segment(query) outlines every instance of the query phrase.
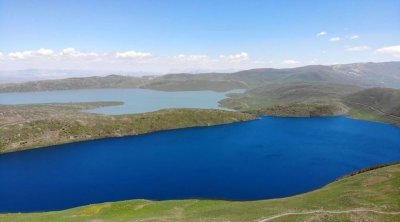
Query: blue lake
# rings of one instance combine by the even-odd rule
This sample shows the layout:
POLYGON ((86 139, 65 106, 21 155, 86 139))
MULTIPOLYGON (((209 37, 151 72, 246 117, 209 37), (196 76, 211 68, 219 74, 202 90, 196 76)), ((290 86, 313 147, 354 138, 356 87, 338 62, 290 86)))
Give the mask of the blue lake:
POLYGON ((57 210, 94 203, 141 198, 156 200, 196 198, 238 200, 255 200, 290 196, 319 188, 350 172, 366 167, 400 160, 400 128, 385 124, 349 119, 345 117, 310 118, 280 118, 264 117, 260 120, 212 127, 201 127, 167 131, 137 136, 89 141, 0 155, 0 212, 20 212, 57 210))
POLYGON ((125 105, 99 108, 88 111, 103 114, 120 114, 139 113, 155 111, 168 108, 195 108, 222 109, 217 102, 227 97, 225 95, 229 93, 240 93, 245 90, 234 90, 227 92, 199 91, 169 92, 141 89, 90 89, 86 90, 65 90, 46 92, 5 93, 0 93, 0 104, 27 104, 50 103, 83 102, 108 101, 117 101, 124 102, 125 105))

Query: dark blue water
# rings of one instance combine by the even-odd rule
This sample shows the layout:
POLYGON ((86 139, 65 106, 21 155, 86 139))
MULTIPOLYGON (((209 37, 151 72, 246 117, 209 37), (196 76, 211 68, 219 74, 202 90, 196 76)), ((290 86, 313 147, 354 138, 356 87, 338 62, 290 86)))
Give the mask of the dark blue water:
POLYGON ((82 142, 42 149, 0 155, 0 211, 7 212, 45 211, 63 209, 93 203, 140 198, 159 200, 171 199, 196 198, 239 200, 255 200, 288 196, 316 189, 348 173, 368 166, 400 160, 400 128, 389 125, 371 122, 354 120, 343 117, 319 118, 272 118, 266 117, 261 120, 213 127, 192 128, 168 131, 138 136, 82 142))

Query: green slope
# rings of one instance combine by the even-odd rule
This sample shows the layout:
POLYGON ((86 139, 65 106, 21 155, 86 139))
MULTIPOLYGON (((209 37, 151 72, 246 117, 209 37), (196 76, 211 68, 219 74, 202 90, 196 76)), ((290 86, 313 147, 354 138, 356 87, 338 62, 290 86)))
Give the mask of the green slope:
POLYGON ((300 116, 304 117, 313 116, 320 116, 345 114, 351 117, 356 118, 384 122, 400 125, 400 90, 385 88, 372 88, 364 89, 360 87, 352 85, 332 84, 272 84, 248 90, 243 94, 230 94, 228 98, 220 101, 221 106, 230 108, 246 112, 274 116, 300 116))
POLYGON ((349 111, 349 115, 358 118, 370 120, 377 121, 392 123, 400 125, 400 90, 391 89, 383 88, 371 88, 354 93, 343 97, 342 101, 349 107, 352 109, 349 111))
POLYGON ((101 115, 90 113, 80 112, 85 109, 90 109, 103 106, 118 105, 118 102, 105 102, 101 103, 49 104, 25 105, 0 105, 0 153, 9 152, 46 146, 107 137, 116 137, 141 134, 146 133, 163 130, 199 126, 208 126, 256 119, 252 115, 243 113, 218 110, 196 109, 170 109, 141 114, 121 115, 101 115))
POLYGON ((269 107, 276 105, 284 105, 300 103, 307 104, 330 104, 338 102, 342 96, 361 90, 362 88, 353 85, 331 84, 274 84, 255 88, 247 91, 243 94, 230 94, 228 98, 219 102, 222 106, 239 110, 250 110, 269 107))
POLYGON ((393 222, 400 221, 400 165, 398 164, 365 172, 352 176, 343 178, 315 191, 287 198, 258 201, 243 201, 194 200, 149 201, 145 200, 134 200, 91 205, 62 211, 39 213, 13 214, 0 214, 0 222, 18 222, 37 221, 46 222, 50 221, 87 222, 111 222, 134 221, 238 221, 328 221, 382 221, 393 222))

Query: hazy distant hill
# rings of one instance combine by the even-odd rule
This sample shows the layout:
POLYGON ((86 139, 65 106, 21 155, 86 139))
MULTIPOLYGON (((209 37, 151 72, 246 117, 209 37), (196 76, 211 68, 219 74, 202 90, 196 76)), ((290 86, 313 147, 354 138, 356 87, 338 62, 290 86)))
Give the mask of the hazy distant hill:
POLYGON ((271 68, 247 70, 233 73, 216 73, 194 74, 171 74, 153 77, 137 77, 113 75, 102 77, 92 77, 72 78, 57 80, 52 80, 38 81, 14 84, 0 84, 0 92, 40 91, 53 90, 78 89, 99 88, 145 88, 169 91, 202 90, 227 91, 233 89, 244 88, 251 89, 267 85, 276 84, 333 84, 354 85, 364 87, 383 87, 400 88, 400 62, 388 62, 384 63, 361 63, 340 65, 324 66, 319 65, 285 69, 271 69, 271 68))
POLYGON ((360 63, 344 65, 336 65, 332 66, 333 69, 354 82, 355 83, 363 83, 367 85, 378 85, 382 87, 395 88, 400 88, 400 62, 386 62, 384 63, 360 63))
POLYGON ((286 69, 276 69, 268 68, 247 70, 233 73, 223 73, 187 74, 171 74, 158 77, 153 81, 157 81, 160 89, 162 89, 162 84, 168 82, 174 82, 182 84, 186 84, 190 81, 198 81, 203 80, 228 83, 233 88, 240 86, 244 86, 247 88, 254 88, 268 84, 290 84, 313 83, 329 83, 353 85, 368 87, 383 87, 400 88, 400 62, 387 62, 385 63, 361 63, 327 66, 317 65, 286 69))
POLYGON ((55 69, 25 69, 21 70, 4 71, 4 70, 0 71, 0 84, 5 83, 18 83, 32 81, 48 80, 63 79, 71 77, 77 78, 81 77, 96 76, 104 76, 112 74, 118 74, 125 73, 123 75, 134 76, 154 75, 158 73, 138 72, 129 72, 115 71, 111 72, 106 70, 97 71, 89 70, 77 70, 55 69))
POLYGON ((59 90, 82 89, 107 88, 137 88, 146 81, 146 78, 134 77, 123 76, 117 75, 108 75, 110 76, 100 77, 96 76, 92 77, 70 78, 58 80, 48 80, 28 82, 23 83, 11 84, 0 84, 0 92, 12 92, 35 91, 44 91, 59 90))

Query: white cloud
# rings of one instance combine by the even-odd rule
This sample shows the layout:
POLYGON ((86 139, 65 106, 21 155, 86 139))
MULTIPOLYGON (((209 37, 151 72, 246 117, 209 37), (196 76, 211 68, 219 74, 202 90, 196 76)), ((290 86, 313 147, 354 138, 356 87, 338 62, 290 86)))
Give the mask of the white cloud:
POLYGON ((254 60, 253 62, 254 64, 265 65, 270 65, 274 63, 272 60, 266 60, 268 61, 262 60, 254 60))
POLYGON ((131 50, 115 52, 109 52, 103 53, 83 51, 71 47, 65 48, 57 52, 51 49, 43 48, 36 50, 32 50, 9 52, 0 58, 2 64, 0 69, 77 69, 78 66, 80 70, 116 70, 120 71, 124 70, 146 72, 168 72, 172 70, 238 70, 255 67, 252 61, 246 62, 241 62, 233 63, 233 61, 245 61, 249 59, 248 53, 242 53, 213 58, 206 55, 188 55, 182 54, 172 57, 166 57, 156 56, 150 53, 131 50))
POLYGON ((67 48, 63 49, 61 54, 67 54, 68 55, 73 54, 77 51, 73 48, 67 48))
POLYGON ((36 51, 36 53, 40 55, 47 56, 53 55, 54 53, 54 51, 50 49, 42 48, 36 51))
POLYGON ((283 59, 282 64, 287 65, 293 65, 300 64, 300 61, 288 59, 289 60, 284 60, 283 59))
POLYGON ((20 52, 12 52, 8 53, 8 57, 10 57, 12 59, 25 59, 33 56, 34 52, 32 51, 24 51, 20 52))
POLYGON ((222 54, 215 56, 211 56, 204 54, 181 54, 174 56, 158 56, 151 53, 136 51, 132 50, 108 52, 84 51, 70 47, 58 51, 47 48, 42 48, 35 50, 8 52, 0 56, 0 70, 42 69, 51 70, 70 70, 74 69, 85 70, 92 70, 106 72, 108 70, 122 72, 139 72, 162 73, 186 71, 191 72, 203 72, 200 70, 228 72, 255 68, 272 67, 291 67, 298 64, 304 64, 306 63, 290 59, 283 61, 272 62, 267 58, 252 58, 248 53, 244 52, 229 54, 222 54))
POLYGON ((127 52, 118 52, 115 54, 116 58, 129 59, 142 59, 152 57, 152 54, 143 52, 129 51, 125 51, 127 52))
POLYGON ((376 52, 379 53, 385 54, 389 54, 395 57, 400 57, 400 45, 393 45, 395 46, 390 46, 377 49, 376 52))
POLYGON ((23 59, 39 57, 48 56, 52 56, 54 55, 54 51, 50 49, 42 48, 35 51, 29 50, 28 51, 12 52, 8 53, 7 56, 12 59, 23 59))
POLYGON ((369 46, 356 46, 354 47, 349 47, 345 50, 351 52, 356 52, 367 51, 371 49, 369 46))
POLYGON ((60 54, 62 56, 80 57, 95 57, 99 56, 99 54, 94 52, 84 52, 78 51, 74 48, 64 48, 60 54))
POLYGON ((227 60, 231 62, 241 62, 249 60, 249 56, 248 53, 244 52, 242 52, 238 54, 226 55, 221 55, 218 57, 222 60, 227 60))
POLYGON ((175 61, 184 62, 204 62, 209 61, 209 57, 206 55, 189 55, 182 54, 178 55, 173 57, 173 58, 175 61))
POLYGON ((327 32, 323 31, 316 34, 317 38, 318 37, 322 36, 327 35, 327 32))
POLYGON ((351 39, 358 39, 360 37, 358 35, 354 35, 349 37, 351 39))
POLYGON ((342 39, 339 37, 333 37, 328 40, 330 41, 339 41, 342 39))

